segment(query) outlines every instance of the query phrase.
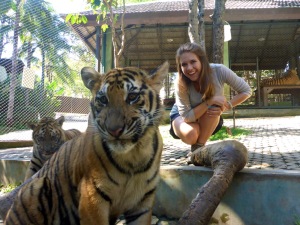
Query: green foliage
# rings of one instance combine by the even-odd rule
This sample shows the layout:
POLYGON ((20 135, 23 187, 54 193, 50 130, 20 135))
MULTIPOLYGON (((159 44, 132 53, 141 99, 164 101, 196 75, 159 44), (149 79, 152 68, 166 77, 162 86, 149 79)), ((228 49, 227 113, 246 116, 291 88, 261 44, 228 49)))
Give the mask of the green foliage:
POLYGON ((229 138, 234 138, 232 139, 240 138, 240 137, 248 135, 252 133, 252 131, 244 129, 238 128, 231 128, 232 135, 228 134, 226 129, 227 128, 223 126, 217 133, 211 136, 209 140, 211 141, 218 140, 223 140, 229 138))
MULTIPOLYGON (((226 128, 227 127, 222 127, 216 134, 210 137, 209 141, 223 140, 228 138, 235 139, 239 138, 243 136, 246 136, 252 133, 252 132, 253 131, 239 128, 231 128, 232 136, 227 133, 226 128)), ((166 122, 165 120, 163 124, 160 125, 160 131, 163 138, 164 142, 172 141, 174 140, 172 136, 169 133, 170 125, 170 121, 169 123, 165 123, 166 122)), ((167 120, 167 118, 165 119, 167 120)))
POLYGON ((91 6, 91 8, 96 9, 100 6, 101 2, 101 0, 87 0, 87 1, 91 6))
POLYGON ((0 15, 5 14, 12 6, 13 1, 11 0, 1 0, 0 15))
MULTIPOLYGON (((26 105, 25 94, 25 89, 20 86, 21 81, 21 77, 19 76, 18 75, 17 82, 17 86, 15 90, 14 105, 14 110, 13 114, 14 118, 14 122, 12 130, 16 129, 20 130, 25 129, 27 128, 25 124, 25 123, 28 119, 32 120, 37 119, 38 114, 36 108, 32 106, 28 105, 26 105)), ((9 90, 10 77, 8 77, 8 79, 0 85, 0 96, 1 94, 0 103, 0 126, 2 125, 4 128, 6 124, 7 112, 9 98, 9 94, 10 88, 9 90)), ((3 128, 2 129, 1 133, 4 133, 3 128)))
POLYGON ((17 187, 21 185, 21 183, 15 184, 11 184, 5 185, 0 183, 0 193, 7 193, 13 190, 17 187))
POLYGON ((72 25, 75 24, 82 24, 80 23, 86 24, 88 21, 87 17, 85 15, 75 14, 68 14, 65 20, 66 22, 70 22, 72 25))
POLYGON ((300 218, 297 216, 295 216, 295 220, 294 225, 300 225, 300 218))
MULTIPOLYGON (((119 3, 118 0, 87 0, 87 2, 92 10, 93 10, 94 14, 97 14, 96 18, 96 22, 101 23, 101 28, 104 32, 108 29, 109 25, 108 24, 108 20, 110 20, 114 23, 116 23, 118 16, 119 15, 114 15, 113 18, 107 17, 108 11, 109 13, 112 8, 117 8, 119 3)), ((65 20, 66 22, 70 22, 72 24, 81 24, 81 23, 85 24, 89 21, 88 20, 86 16, 78 13, 76 14, 72 14, 72 13, 67 15, 65 20)))
POLYGON ((109 27, 107 24, 103 24, 102 26, 101 24, 101 29, 102 29, 104 33, 109 27))
POLYGON ((41 94, 42 90, 39 89, 41 88, 35 88, 33 92, 31 97, 33 106, 37 109, 41 117, 49 116, 52 117, 55 115, 55 111, 57 108, 61 103, 57 98, 56 96, 61 95, 64 91, 63 87, 62 87, 55 81, 54 81, 50 83, 47 83, 45 87, 44 94, 41 94))
MULTIPOLYGON (((101 29, 105 32, 109 26, 108 25, 108 21, 106 20, 110 19, 115 23, 117 22, 119 15, 117 14, 112 18, 107 18, 107 15, 109 11, 113 8, 117 8, 118 6, 123 4, 123 0, 86 0, 89 5, 89 6, 94 12, 94 14, 98 14, 96 18, 96 21, 100 23, 100 22, 104 25, 101 25, 101 29)), ((88 22, 88 20, 85 15, 77 14, 68 14, 65 20, 67 22, 71 22, 71 24, 79 24, 84 23, 84 24, 88 22)), ((154 0, 130 0, 125 2, 128 4, 133 3, 135 3, 150 2, 154 0)))

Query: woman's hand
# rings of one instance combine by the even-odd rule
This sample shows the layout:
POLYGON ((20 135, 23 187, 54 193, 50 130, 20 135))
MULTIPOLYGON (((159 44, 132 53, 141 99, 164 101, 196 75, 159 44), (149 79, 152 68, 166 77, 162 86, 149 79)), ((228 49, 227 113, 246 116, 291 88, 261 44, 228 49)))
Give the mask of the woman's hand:
POLYGON ((223 112, 222 108, 220 106, 212 105, 211 107, 210 105, 207 111, 207 114, 210 116, 215 117, 219 117, 223 112))
POLYGON ((211 99, 207 100, 208 108, 207 112, 209 115, 210 116, 216 116, 216 117, 221 115, 226 108, 226 98, 223 96, 213 96, 211 99))
POLYGON ((213 106, 213 105, 221 107, 221 108, 223 112, 225 108, 226 98, 223 96, 213 96, 212 98, 206 101, 209 106, 213 106))
POLYGON ((230 104, 228 100, 224 105, 225 106, 224 111, 232 110, 233 107, 231 103, 230 104))

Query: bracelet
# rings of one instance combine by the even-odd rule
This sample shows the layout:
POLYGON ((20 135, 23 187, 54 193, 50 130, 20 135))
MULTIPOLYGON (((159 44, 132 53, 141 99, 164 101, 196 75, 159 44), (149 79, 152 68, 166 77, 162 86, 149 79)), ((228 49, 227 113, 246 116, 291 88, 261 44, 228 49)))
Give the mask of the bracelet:
POLYGON ((233 107, 232 103, 229 101, 227 101, 228 105, 229 105, 229 109, 232 109, 233 107))

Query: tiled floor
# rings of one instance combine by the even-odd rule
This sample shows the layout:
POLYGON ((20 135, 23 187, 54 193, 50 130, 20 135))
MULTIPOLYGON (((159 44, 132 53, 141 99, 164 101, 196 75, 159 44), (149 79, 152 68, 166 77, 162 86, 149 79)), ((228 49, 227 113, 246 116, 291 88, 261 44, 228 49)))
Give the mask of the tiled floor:
MULTIPOLYGON (((246 136, 240 137, 238 140, 246 146, 248 150, 248 155, 249 161, 245 168, 268 169, 300 170, 300 116, 294 116, 292 117, 245 118, 235 120, 235 124, 237 128, 243 128, 251 131, 252 133, 246 136)), ((190 146, 183 143, 179 140, 170 139, 164 142, 164 150, 162 158, 162 165, 186 165, 186 156, 190 150, 190 146)), ((233 127, 233 119, 224 119, 224 126, 231 128, 233 127)), ((166 135, 168 131, 168 127, 162 127, 161 131, 163 135, 166 135)))
MULTIPOLYGON (((246 167, 248 168, 271 169, 300 170, 300 116, 295 116, 291 117, 275 117, 253 118, 241 118, 235 120, 235 127, 246 129, 252 131, 249 135, 240 137, 238 140, 246 146, 248 150, 249 161, 246 167)), ((190 146, 185 144, 179 140, 172 139, 168 132, 169 126, 161 126, 160 129, 164 139, 164 149, 162 157, 161 165, 179 165, 177 166, 187 165, 187 160, 186 156, 190 150, 190 146)), ((17 159, 22 160, 31 158, 31 148, 19 148, 17 149, 8 149, 0 150, 0 159, 17 159)), ((0 136, 0 140, 11 139, 17 139, 21 137, 23 139, 31 139, 31 131, 25 131, 23 132, 16 132, 0 136)), ((82 128, 86 125, 81 122, 65 122, 66 128, 64 129, 74 128, 78 125, 82 128)), ((233 127, 233 119, 224 119, 224 126, 231 128, 233 127)))
MULTIPOLYGON (((300 171, 300 116, 294 116, 292 117, 244 118, 234 120, 236 127, 250 130, 253 132, 246 136, 240 137, 238 140, 246 146, 248 150, 249 161, 245 168, 268 169, 296 170, 300 171)), ((162 157, 161 165, 187 165, 187 160, 186 156, 190 150, 190 146, 183 143, 179 140, 175 140, 170 137, 168 133, 169 126, 161 126, 160 129, 163 136, 168 138, 164 138, 164 149, 162 157)), ((0 159, 18 159, 22 160, 30 158, 31 154, 31 148, 20 148, 18 149, 12 149, 0 150, 0 159)), ((233 119, 224 119, 224 126, 231 128, 233 127, 233 119)), ((8 138, 18 139, 15 133, 4 136, 0 136, 0 140, 4 140, 8 138)), ((31 131, 16 134, 19 135, 22 133, 22 139, 30 139, 31 131)), ((159 221, 152 224, 175 224, 175 221, 159 221)), ((71 122, 66 126, 72 127, 71 122)), ((3 224, 0 217, 0 225, 3 224)), ((83 124, 80 124, 81 128, 83 124)))

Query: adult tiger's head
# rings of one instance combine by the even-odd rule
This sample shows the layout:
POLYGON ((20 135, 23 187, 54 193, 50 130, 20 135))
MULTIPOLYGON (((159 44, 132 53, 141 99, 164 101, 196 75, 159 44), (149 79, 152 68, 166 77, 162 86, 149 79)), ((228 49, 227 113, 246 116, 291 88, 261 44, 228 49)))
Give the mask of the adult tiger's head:
POLYGON ((139 68, 133 67, 117 68, 111 70, 102 76, 92 68, 86 67, 82 69, 81 73, 82 79, 85 85, 92 93, 90 123, 97 128, 103 141, 108 145, 111 150, 119 152, 126 152, 134 148, 137 141, 144 135, 148 128, 153 126, 157 127, 159 124, 163 115, 162 110, 161 101, 159 95, 160 90, 163 84, 163 79, 167 76, 169 65, 167 61, 152 74, 149 74, 139 68))
POLYGON ((44 117, 37 123, 28 122, 27 125, 29 128, 33 130, 32 134, 32 138, 34 143, 38 149, 41 154, 50 155, 57 151, 64 142, 66 141, 64 136, 64 132, 62 128, 63 123, 65 119, 63 115, 57 119, 55 119, 51 117, 44 117))

